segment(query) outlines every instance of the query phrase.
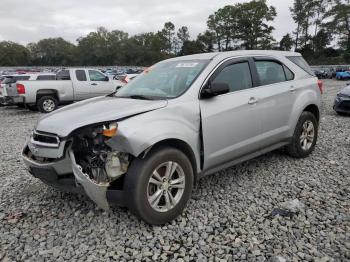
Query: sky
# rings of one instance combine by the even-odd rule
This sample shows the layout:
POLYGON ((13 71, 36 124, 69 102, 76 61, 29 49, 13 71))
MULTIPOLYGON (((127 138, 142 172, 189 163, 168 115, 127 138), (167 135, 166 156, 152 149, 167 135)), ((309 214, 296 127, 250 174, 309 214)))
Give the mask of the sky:
MULTIPOLYGON (((162 29, 165 22, 170 21, 178 28, 184 25, 188 26, 192 39, 200 33, 206 30, 206 22, 209 15, 225 5, 245 2, 249 0, 154 0, 58 0, 1 0, 0 19, 0 41, 4 40, 27 44, 44 38, 61 37, 73 43, 80 37, 85 35, 101 26, 111 30, 122 30, 132 35, 145 32, 154 32, 162 29)), ((284 35, 293 31, 295 26, 290 14, 289 8, 294 0, 267 0, 267 4, 275 6, 277 11, 277 17, 272 24, 275 28, 273 35, 278 41, 284 35)))

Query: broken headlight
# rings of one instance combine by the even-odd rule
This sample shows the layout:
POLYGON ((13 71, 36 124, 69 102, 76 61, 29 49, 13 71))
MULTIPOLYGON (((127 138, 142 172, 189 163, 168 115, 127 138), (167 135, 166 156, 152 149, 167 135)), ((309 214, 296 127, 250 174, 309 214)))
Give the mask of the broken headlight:
POLYGON ((117 135, 118 124, 114 122, 115 123, 108 123, 93 127, 88 127, 81 130, 73 137, 72 149, 74 153, 77 164, 82 168, 82 172, 86 174, 97 183, 108 183, 114 181, 126 172, 129 164, 129 154, 123 152, 115 151, 105 143, 108 140, 117 135))

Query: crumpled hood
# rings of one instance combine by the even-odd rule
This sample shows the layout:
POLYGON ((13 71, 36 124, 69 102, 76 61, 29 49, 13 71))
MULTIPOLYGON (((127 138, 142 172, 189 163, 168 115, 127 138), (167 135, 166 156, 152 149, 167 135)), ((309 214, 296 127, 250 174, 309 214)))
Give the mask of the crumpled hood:
POLYGON ((340 91, 340 93, 346 95, 350 96, 350 84, 347 85, 347 86, 340 91))
POLYGON ((85 100, 62 108, 42 117, 38 122, 35 130, 45 132, 56 134, 61 137, 66 137, 73 131, 81 127, 96 123, 111 121, 116 120, 137 114, 165 107, 167 104, 167 100, 140 100, 123 98, 109 97, 99 97, 91 99, 85 100))

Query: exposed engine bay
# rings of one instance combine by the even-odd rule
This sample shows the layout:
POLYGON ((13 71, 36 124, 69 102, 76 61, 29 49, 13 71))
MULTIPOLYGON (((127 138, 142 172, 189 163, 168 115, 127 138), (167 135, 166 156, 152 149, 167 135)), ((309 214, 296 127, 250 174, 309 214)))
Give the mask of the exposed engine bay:
POLYGON ((106 194, 107 188, 111 186, 111 183, 119 178, 126 173, 129 165, 131 156, 127 153, 116 151, 106 144, 105 142, 112 138, 105 135, 109 127, 103 126, 101 127, 88 127, 78 132, 73 138, 73 143, 71 147, 70 156, 71 157, 73 170, 77 183, 84 187, 84 189, 88 196, 100 207, 105 210, 109 208, 106 198, 106 194))

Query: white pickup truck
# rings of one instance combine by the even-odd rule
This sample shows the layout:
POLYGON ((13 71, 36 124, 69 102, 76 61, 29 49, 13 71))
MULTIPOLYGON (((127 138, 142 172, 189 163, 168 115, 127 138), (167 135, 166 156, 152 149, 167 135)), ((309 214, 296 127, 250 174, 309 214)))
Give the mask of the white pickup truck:
POLYGON ((56 81, 18 81, 16 85, 17 93, 20 98, 22 103, 28 108, 32 110, 38 109, 40 112, 47 113, 54 111, 61 104, 65 104, 98 96, 109 94, 114 92, 124 84, 120 81, 111 79, 99 71, 94 69, 78 68, 73 69, 64 69, 57 73, 56 81))

